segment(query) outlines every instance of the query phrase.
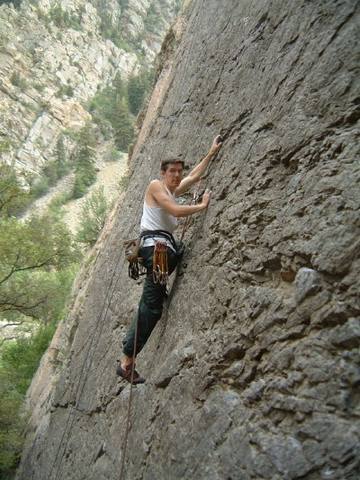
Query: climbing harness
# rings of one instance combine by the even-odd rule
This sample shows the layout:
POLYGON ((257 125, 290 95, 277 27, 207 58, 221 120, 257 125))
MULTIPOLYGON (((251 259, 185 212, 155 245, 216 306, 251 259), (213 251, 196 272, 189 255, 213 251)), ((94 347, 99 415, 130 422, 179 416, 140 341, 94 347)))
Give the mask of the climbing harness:
MULTIPOLYGON (((148 238, 156 238, 161 237, 170 242, 174 251, 177 253, 179 250, 179 246, 171 233, 164 230, 146 230, 141 233, 139 238, 130 240, 124 242, 125 252, 125 259, 129 262, 128 269, 128 273, 129 277, 135 280, 138 280, 140 276, 145 275, 147 271, 146 267, 142 264, 143 259, 139 254, 140 246, 142 241, 148 238)), ((156 239, 153 260, 153 275, 154 283, 166 284, 168 277, 168 275, 167 242, 156 239)))
POLYGON ((129 262, 128 269, 128 273, 129 277, 135 280, 138 280, 140 276, 146 274, 146 268, 142 264, 142 259, 139 255, 140 243, 140 238, 135 238, 137 239, 128 240, 124 242, 125 254, 125 259, 129 262))

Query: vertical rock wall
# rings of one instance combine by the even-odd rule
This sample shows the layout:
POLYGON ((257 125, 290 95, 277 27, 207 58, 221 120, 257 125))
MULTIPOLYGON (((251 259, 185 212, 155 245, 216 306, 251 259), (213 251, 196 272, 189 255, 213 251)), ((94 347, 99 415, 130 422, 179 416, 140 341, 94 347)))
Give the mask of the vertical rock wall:
POLYGON ((115 377, 115 363, 120 354, 120 340, 136 309, 141 287, 128 279, 121 249, 122 241, 136 233, 145 185, 157 175, 161 157, 179 155, 192 166, 205 153, 214 135, 221 131, 226 139, 222 151, 211 167, 206 180, 214 195, 207 213, 198 215, 187 235, 186 272, 179 278, 171 304, 138 359, 138 368, 147 378, 147 383, 134 389, 132 422, 126 466, 126 479, 330 479, 359 478, 359 250, 359 155, 358 146, 359 91, 358 10, 356 1, 238 1, 194 0, 180 45, 160 76, 164 90, 153 100, 143 126, 142 143, 135 147, 131 182, 124 203, 118 207, 115 219, 94 265, 92 275, 79 294, 69 321, 70 351, 48 412, 28 439, 18 479, 116 479, 119 475, 129 387, 115 377))

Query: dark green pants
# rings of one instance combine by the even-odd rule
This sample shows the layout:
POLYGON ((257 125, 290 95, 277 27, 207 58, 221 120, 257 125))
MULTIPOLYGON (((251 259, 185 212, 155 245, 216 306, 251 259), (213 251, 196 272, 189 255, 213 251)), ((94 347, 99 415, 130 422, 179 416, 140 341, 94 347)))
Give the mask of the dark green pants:
MULTIPOLYGON (((136 350, 137 355, 144 346, 156 324, 162 315, 163 303, 166 296, 166 286, 154 283, 152 274, 153 260, 153 255, 154 247, 144 247, 140 249, 139 255, 143 258, 143 263, 147 269, 147 273, 142 294, 137 313, 131 324, 123 341, 123 350, 124 354, 131 357, 134 351, 135 331, 136 321, 138 321, 138 330, 136 350)), ((173 272, 180 258, 168 247, 168 259, 169 275, 173 272)))

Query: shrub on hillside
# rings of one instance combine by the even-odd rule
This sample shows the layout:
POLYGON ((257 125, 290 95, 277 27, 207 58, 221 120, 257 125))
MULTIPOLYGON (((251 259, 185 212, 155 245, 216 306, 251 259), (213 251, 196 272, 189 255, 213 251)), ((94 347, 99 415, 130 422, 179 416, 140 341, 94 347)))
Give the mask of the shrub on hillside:
POLYGON ((95 244, 97 239, 105 224, 108 211, 110 206, 105 196, 103 187, 101 187, 92 193, 89 199, 86 200, 82 210, 80 226, 76 238, 78 242, 83 243, 89 247, 95 244))

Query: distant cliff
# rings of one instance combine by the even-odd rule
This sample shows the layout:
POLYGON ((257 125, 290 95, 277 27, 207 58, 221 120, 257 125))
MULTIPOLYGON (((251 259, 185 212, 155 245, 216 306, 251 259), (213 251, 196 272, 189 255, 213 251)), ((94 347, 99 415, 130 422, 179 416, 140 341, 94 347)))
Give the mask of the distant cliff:
MULTIPOLYGON (((145 185, 158 174, 160 159, 178 155, 191 166, 205 154, 214 135, 221 131, 225 139, 223 149, 211 166, 205 182, 214 192, 208 212, 198 215, 187 235, 186 271, 179 279, 168 313, 159 323, 137 363, 148 382, 135 388, 126 469, 126 479, 244 480, 249 479, 358 479, 360 468, 359 410, 360 276, 359 170, 358 125, 359 116, 358 3, 354 0, 317 2, 281 0, 274 2, 242 0, 193 0, 187 14, 168 35, 161 54, 162 66, 132 159, 132 175, 125 200, 119 204, 97 246, 98 254, 83 275, 71 314, 58 333, 69 347, 55 353, 62 365, 57 383, 42 401, 42 410, 28 435, 18 480, 89 479, 118 479, 130 387, 115 376, 116 359, 120 357, 121 339, 136 309, 141 287, 128 278, 121 243, 137 233, 145 185)), ((35 392, 31 400, 35 402, 41 397, 35 392)))
MULTIPOLYGON (((24 0, 17 9, 6 4, 0 5, 0 161, 14 165, 19 173, 39 174, 41 170, 55 155, 57 142, 64 132, 78 131, 87 122, 93 121, 87 105, 97 92, 111 84, 117 73, 125 80, 143 65, 148 68, 159 50, 164 35, 180 6, 180 0, 73 0, 46 0, 32 1, 24 0)), ((67 136, 64 147, 70 151, 72 147, 71 136, 67 136)))

